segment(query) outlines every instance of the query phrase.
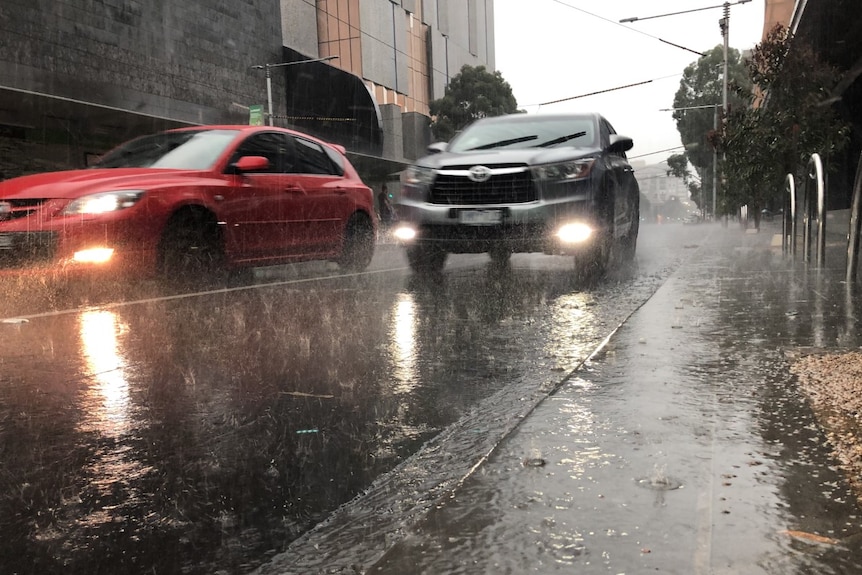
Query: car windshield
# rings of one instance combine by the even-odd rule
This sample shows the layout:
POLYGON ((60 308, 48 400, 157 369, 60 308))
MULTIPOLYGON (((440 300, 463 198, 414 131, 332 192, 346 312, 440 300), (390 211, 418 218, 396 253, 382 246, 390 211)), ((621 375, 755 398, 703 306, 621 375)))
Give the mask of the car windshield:
POLYGON ((209 168, 225 150, 238 134, 238 130, 196 130, 192 131, 164 132, 135 139, 113 150, 104 156, 94 167, 99 168, 126 168, 130 167, 143 168, 182 169, 197 170, 209 168))
POLYGON ((526 120, 521 115, 508 121, 477 122, 467 128, 450 143, 447 151, 458 152, 494 149, 515 149, 537 147, 549 147, 566 144, 586 147, 594 145, 596 131, 590 118, 578 117, 562 120, 558 117, 536 117, 526 120))

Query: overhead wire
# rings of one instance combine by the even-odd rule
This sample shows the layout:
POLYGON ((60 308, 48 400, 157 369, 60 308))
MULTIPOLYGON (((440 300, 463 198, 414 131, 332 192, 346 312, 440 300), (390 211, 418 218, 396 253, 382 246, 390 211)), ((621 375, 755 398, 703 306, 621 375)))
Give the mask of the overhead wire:
MULTIPOLYGON (((625 29, 648 37, 677 48, 690 52, 699 56, 704 56, 704 53, 694 50, 632 27, 624 25, 618 21, 613 20, 559 0, 549 0, 552 2, 625 29)), ((650 80, 635 83, 624 86, 609 89, 551 101, 532 105, 530 106, 541 106, 599 94, 623 88, 632 87, 653 82, 655 80, 659 80, 668 78, 681 76, 682 72, 650 80)), ((629 157, 629 159, 635 159, 682 149, 684 149, 684 145, 674 147, 629 157)))
POLYGON ((599 19, 639 34, 641 34, 677 48, 702 56, 704 55, 703 53, 669 41, 659 37, 637 29, 632 27, 626 26, 621 23, 566 3, 561 0, 550 0, 550 1, 599 19))

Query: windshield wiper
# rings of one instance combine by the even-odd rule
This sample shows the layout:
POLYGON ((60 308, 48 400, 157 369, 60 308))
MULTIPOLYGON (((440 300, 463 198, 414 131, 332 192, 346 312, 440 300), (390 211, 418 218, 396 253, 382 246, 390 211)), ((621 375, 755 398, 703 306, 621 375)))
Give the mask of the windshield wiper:
POLYGON ((510 145, 529 141, 537 139, 538 135, 532 135, 528 136, 524 136, 490 143, 467 149, 466 151, 485 150, 500 147, 504 147, 510 145))
POLYGON ((562 136, 545 142, 537 145, 536 147, 547 147, 566 142, 567 141, 581 137, 586 135, 586 131, 581 131, 571 134, 562 136))

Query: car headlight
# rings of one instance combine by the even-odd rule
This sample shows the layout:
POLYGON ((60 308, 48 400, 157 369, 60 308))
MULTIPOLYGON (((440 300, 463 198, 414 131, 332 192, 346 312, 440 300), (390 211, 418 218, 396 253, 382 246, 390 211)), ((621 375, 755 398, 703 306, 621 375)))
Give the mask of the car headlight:
POLYGON ((575 222, 561 226, 556 235, 560 241, 566 244, 574 244, 586 242, 592 235, 593 231, 592 227, 585 223, 575 222))
POLYGON ((402 182, 409 185, 422 185, 429 186, 434 183, 435 173, 434 169, 413 165, 406 168, 402 174, 402 182))
POLYGON ((65 215, 101 214, 120 210, 128 208, 134 205, 144 196, 144 190, 120 190, 88 195, 75 199, 66 206, 62 213, 65 215))
POLYGON ((589 175, 596 159, 581 159, 576 160, 534 167, 533 171, 537 179, 548 181, 555 181, 576 180, 585 178, 589 175))

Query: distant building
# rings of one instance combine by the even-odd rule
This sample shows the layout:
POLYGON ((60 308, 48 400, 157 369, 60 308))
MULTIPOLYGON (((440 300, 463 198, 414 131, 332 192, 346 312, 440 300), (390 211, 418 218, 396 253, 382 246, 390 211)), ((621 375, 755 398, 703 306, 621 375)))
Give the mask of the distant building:
POLYGON ((430 140, 428 108, 463 64, 494 68, 493 0, 258 0, 249 3, 230 0, 165 0, 153 3, 134 0, 56 0, 49 3, 5 3, 0 28, 4 41, 0 43, 0 172, 7 178, 21 173, 80 166, 121 141, 143 133, 183 125, 249 122, 250 106, 267 106, 265 71, 254 66, 338 56, 335 60, 271 68, 272 109, 275 124, 297 127, 346 146, 365 176, 376 178, 419 155, 430 140))
POLYGON ((309 82, 310 77, 321 78, 311 67, 295 66, 285 68, 287 84, 286 103, 289 122, 305 130, 344 144, 351 150, 387 159, 397 163, 375 162, 354 154, 352 160, 380 179, 384 170, 394 171, 398 162, 419 158, 431 140, 429 106, 431 101, 442 97, 451 77, 457 74, 463 65, 484 66, 493 71, 495 67, 493 0, 331 0, 317 3, 306 0, 281 0, 285 62, 307 58, 337 56, 331 63, 336 72, 324 77, 326 82, 309 82), (375 133, 374 122, 379 122, 382 131, 375 133), (355 124, 342 121, 353 116, 355 124), (354 82, 359 79, 366 93, 354 82))
POLYGON ((697 209, 694 203, 690 201, 688 189, 682 179, 671 175, 669 165, 665 162, 647 165, 633 162, 636 177, 639 185, 642 198, 641 216, 648 221, 656 221, 658 216, 675 218, 684 216, 686 211, 693 211, 697 209))

